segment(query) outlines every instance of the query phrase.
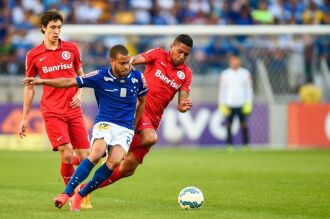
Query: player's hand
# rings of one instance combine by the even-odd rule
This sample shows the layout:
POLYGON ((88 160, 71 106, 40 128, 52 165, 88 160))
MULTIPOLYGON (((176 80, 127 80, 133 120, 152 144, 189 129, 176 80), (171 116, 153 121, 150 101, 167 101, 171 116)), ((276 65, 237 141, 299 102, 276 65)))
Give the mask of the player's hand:
POLYGON ((249 115, 252 111, 252 104, 250 103, 245 103, 242 108, 242 113, 246 115, 249 115))
POLYGON ((231 109, 226 106, 222 104, 221 103, 218 107, 219 112, 225 116, 227 116, 231 113, 231 109))
POLYGON ((19 127, 18 134, 21 139, 24 139, 26 137, 26 133, 27 125, 28 123, 26 119, 23 119, 20 124, 19 127))
POLYGON ((185 112, 191 109, 192 105, 192 100, 189 98, 187 98, 183 100, 180 105, 179 110, 181 112, 185 112))
POLYGON ((129 71, 131 71, 135 70, 134 66, 133 65, 134 57, 131 57, 129 61, 129 71))
POLYGON ((81 106, 82 102, 82 95, 80 93, 76 93, 72 98, 71 102, 69 104, 71 108, 79 108, 81 106))
POLYGON ((28 77, 23 80, 23 84, 26 86, 35 85, 42 85, 42 80, 38 78, 30 77, 28 77))

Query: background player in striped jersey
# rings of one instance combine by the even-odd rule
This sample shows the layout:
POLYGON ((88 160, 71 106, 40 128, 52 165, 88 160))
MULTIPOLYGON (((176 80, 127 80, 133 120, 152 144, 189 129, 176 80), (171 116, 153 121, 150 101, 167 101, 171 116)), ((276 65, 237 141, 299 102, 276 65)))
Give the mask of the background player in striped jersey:
POLYGON ((177 110, 183 113, 191 109, 192 105, 192 101, 189 97, 190 87, 192 80, 192 73, 190 69, 185 63, 193 47, 193 39, 188 35, 182 34, 177 36, 171 45, 170 50, 166 51, 161 48, 155 48, 133 57, 131 61, 132 65, 145 64, 146 68, 144 72, 144 76, 148 84, 148 93, 146 99, 146 106, 141 118, 136 128, 134 137, 127 155, 118 167, 114 169, 114 173, 104 182, 98 187, 100 188, 110 184, 124 177, 131 176, 139 165, 142 164, 144 156, 150 151, 151 146, 157 143, 157 136, 156 131, 159 126, 164 110, 178 92, 178 101, 177 110))
POLYGON ((83 197, 90 193, 109 177, 122 160, 127 152, 133 137, 135 128, 141 116, 144 109, 147 90, 147 86, 143 76, 139 71, 130 71, 130 57, 126 48, 121 45, 116 45, 110 49, 110 59, 111 67, 107 67, 76 78, 62 78, 49 80, 43 79, 27 78, 24 84, 43 84, 55 87, 89 87, 94 89, 95 94, 99 110, 95 122, 93 129, 92 146, 92 151, 88 158, 81 162, 67 186, 63 194, 61 194, 54 199, 55 206, 60 208, 68 201, 74 190, 81 182, 87 178, 92 169, 99 161, 107 149, 108 153, 106 162, 99 168, 96 171, 92 179, 78 192, 73 197, 71 207, 71 211, 79 211, 83 197))
POLYGON ((229 58, 229 68, 225 69, 220 75, 219 86, 219 93, 218 97, 219 109, 222 114, 226 117, 227 135, 227 145, 230 152, 233 148, 232 147, 233 144, 231 128, 232 126, 233 120, 237 115, 241 125, 242 131, 243 143, 247 148, 249 141, 249 136, 248 129, 247 116, 251 113, 252 109, 253 93, 252 84, 252 80, 250 72, 246 69, 241 67, 241 63, 240 58, 238 52, 233 52, 229 58))
MULTIPOLYGON (((88 139, 88 132, 84 123, 82 111, 80 107, 82 90, 75 87, 63 89, 55 88, 44 86, 40 106, 46 129, 47 134, 54 151, 59 151, 61 163, 60 172, 65 184, 68 183, 74 171, 73 163, 77 164, 88 156, 90 151, 90 145, 88 139), (74 157, 74 151, 78 158, 74 157)), ((75 43, 64 41, 60 39, 61 30, 63 23, 63 17, 57 10, 51 10, 42 14, 40 19, 41 31, 44 35, 43 42, 28 52, 26 56, 26 77, 33 77, 39 75, 40 78, 47 79, 62 77, 72 78, 83 74, 82 65, 79 52, 75 43)), ((26 132, 28 125, 28 114, 32 104, 35 92, 34 86, 24 86, 24 94, 22 119, 19 128, 19 136, 22 138, 26 137, 26 132)), ((86 207, 91 207, 89 203, 86 203, 86 207)))

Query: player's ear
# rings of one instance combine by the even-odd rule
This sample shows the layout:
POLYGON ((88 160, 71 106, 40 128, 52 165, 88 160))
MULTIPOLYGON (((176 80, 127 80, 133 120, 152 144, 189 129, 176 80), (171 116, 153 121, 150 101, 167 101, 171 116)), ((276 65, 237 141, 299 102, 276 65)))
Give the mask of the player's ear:
POLYGON ((46 26, 42 25, 41 26, 41 31, 44 35, 46 28, 46 26))

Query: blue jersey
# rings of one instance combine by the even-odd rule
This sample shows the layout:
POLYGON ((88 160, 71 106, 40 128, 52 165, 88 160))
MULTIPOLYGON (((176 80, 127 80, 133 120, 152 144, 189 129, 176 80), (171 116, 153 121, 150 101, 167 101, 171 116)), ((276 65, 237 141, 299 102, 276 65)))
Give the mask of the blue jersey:
POLYGON ((112 73, 111 67, 107 67, 102 69, 94 71, 82 76, 76 77, 78 87, 87 87, 94 88, 94 91, 99 110, 94 123, 101 122, 109 122, 134 130, 134 118, 136 107, 137 97, 145 96, 147 92, 147 86, 144 77, 140 71, 131 71, 130 74, 123 78, 116 78, 112 73))

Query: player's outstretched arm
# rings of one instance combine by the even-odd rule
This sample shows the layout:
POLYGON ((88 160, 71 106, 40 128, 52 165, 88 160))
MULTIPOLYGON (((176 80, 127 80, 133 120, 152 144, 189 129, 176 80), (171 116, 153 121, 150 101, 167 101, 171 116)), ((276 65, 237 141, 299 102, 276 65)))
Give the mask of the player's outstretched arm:
POLYGON ((130 64, 133 65, 145 64, 146 62, 145 57, 140 54, 139 53, 138 55, 131 57, 130 64))
MULTIPOLYGON (((69 107, 75 108, 80 107, 82 103, 82 96, 83 88, 79 88, 75 94, 72 98, 72 99, 69 104, 71 106, 69 107)), ((82 67, 76 71, 76 74, 79 76, 85 75, 84 74, 82 67)))
POLYGON ((47 79, 42 79, 30 77, 27 77, 23 82, 25 86, 34 85, 45 85, 58 88, 74 87, 77 86, 77 82, 75 78, 65 78, 47 79))
POLYGON ((191 109, 192 105, 192 102, 190 98, 189 97, 189 93, 185 91, 180 91, 178 98, 178 105, 177 107, 178 111, 179 111, 183 113, 191 109))

